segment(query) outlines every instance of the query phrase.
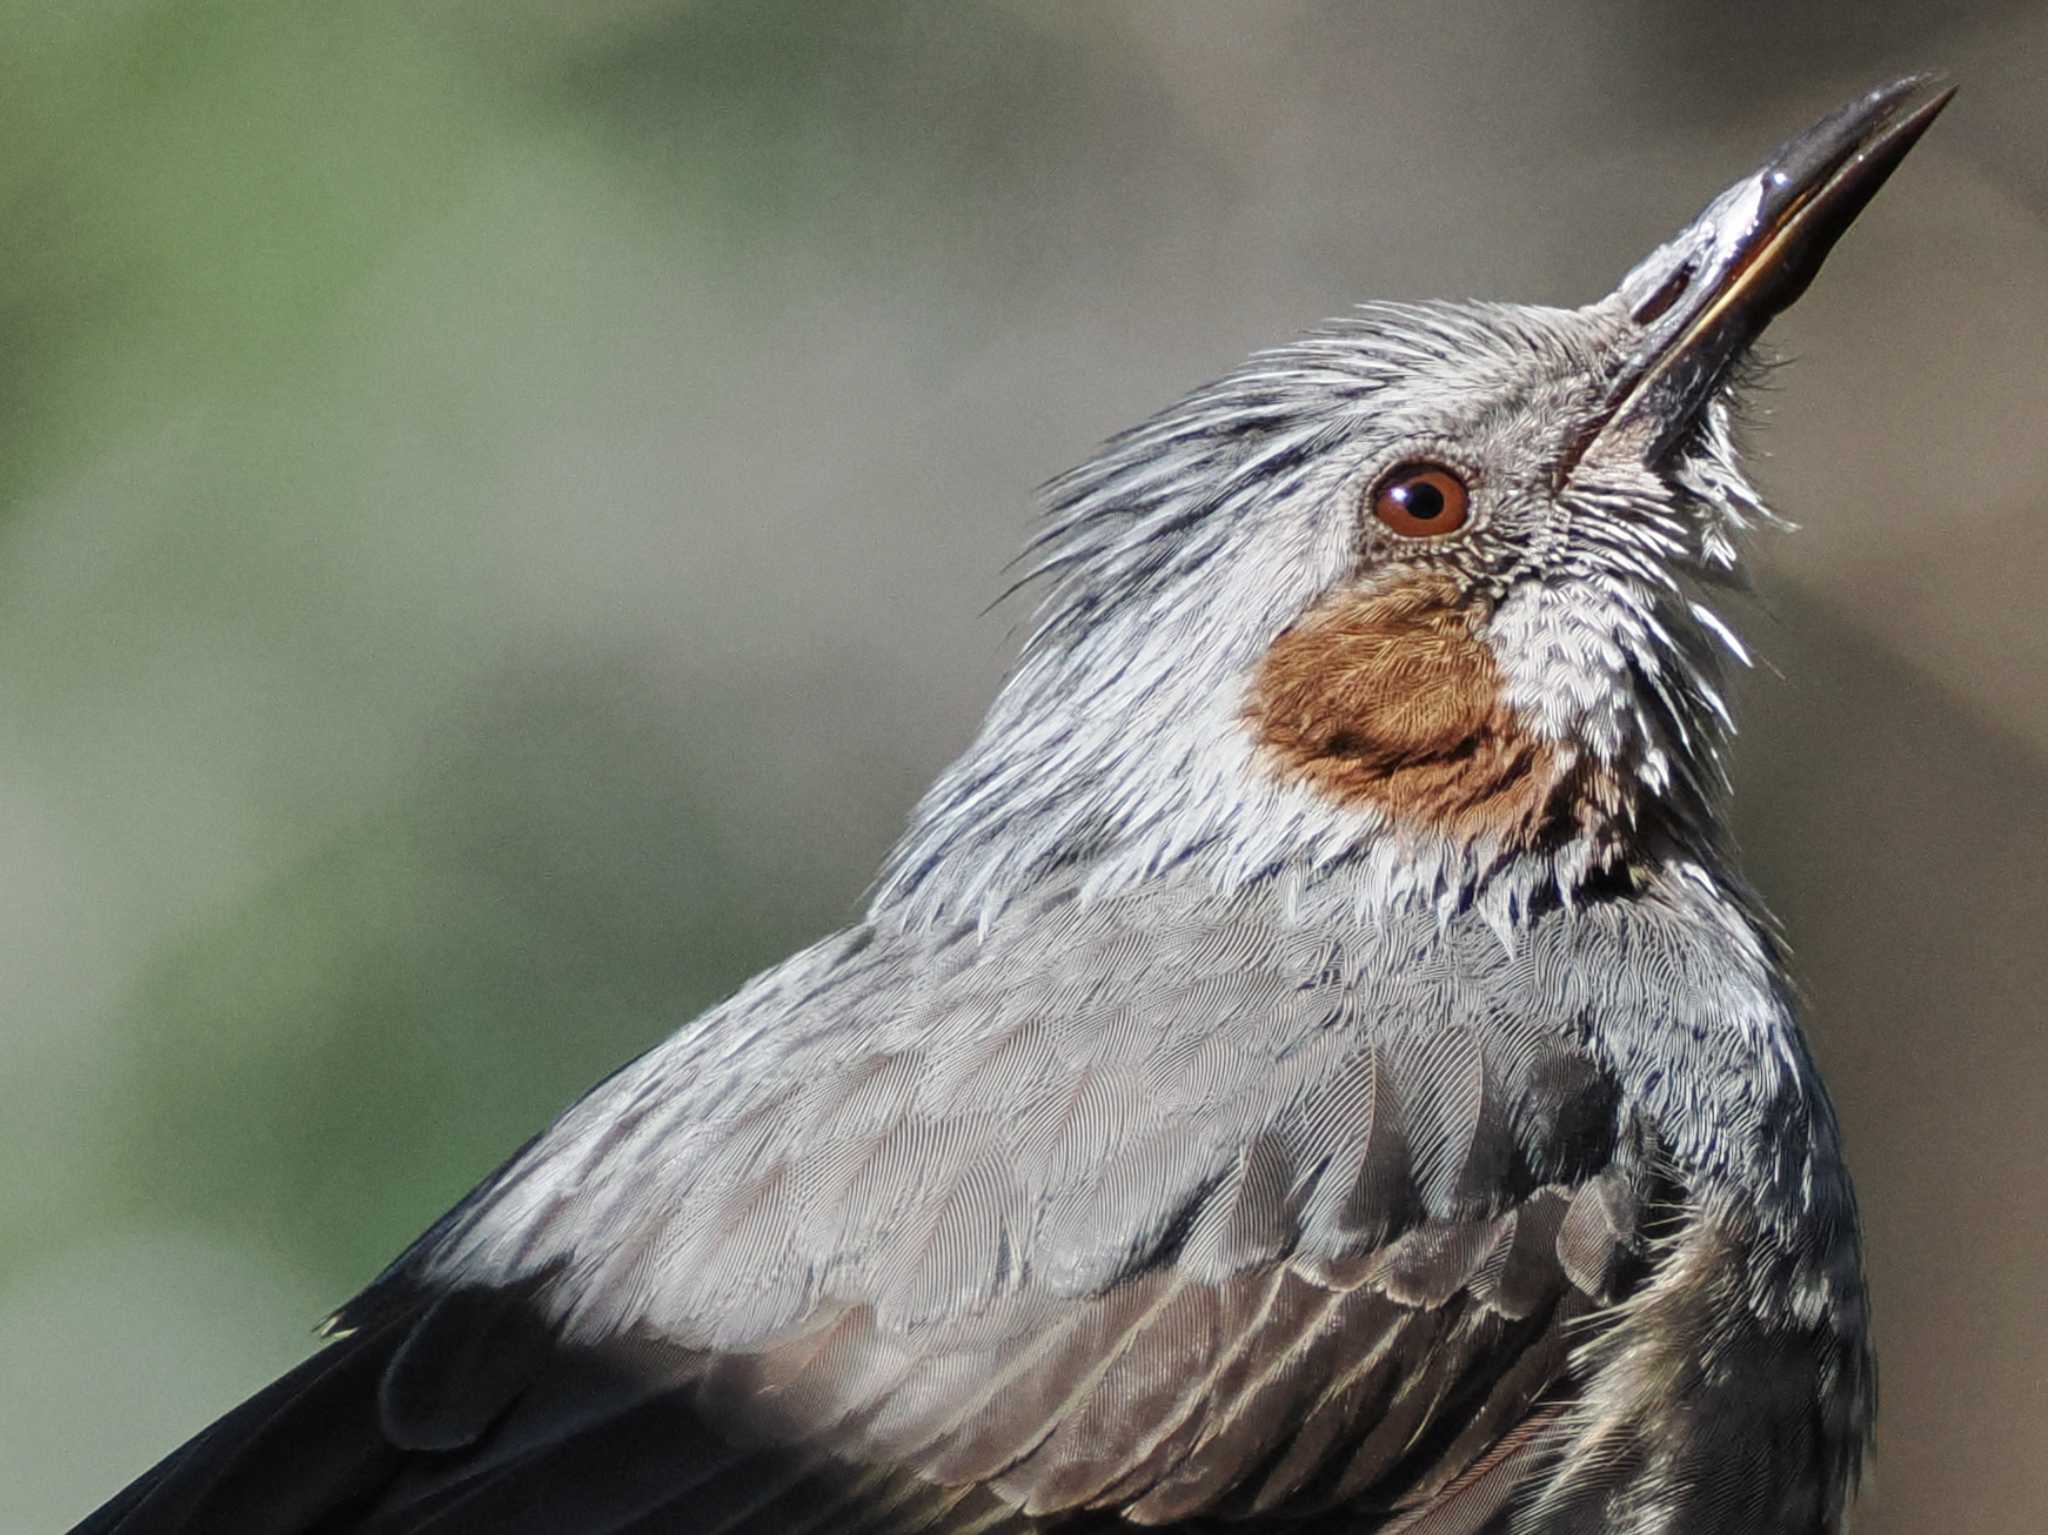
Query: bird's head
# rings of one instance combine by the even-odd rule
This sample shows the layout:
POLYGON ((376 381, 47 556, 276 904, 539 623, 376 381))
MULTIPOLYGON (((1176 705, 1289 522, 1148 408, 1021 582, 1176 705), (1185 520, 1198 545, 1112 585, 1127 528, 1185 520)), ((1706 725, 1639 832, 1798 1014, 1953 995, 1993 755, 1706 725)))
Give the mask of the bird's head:
POLYGON ((1125 435, 1050 488, 1052 515, 1029 573, 1046 584, 1038 625, 976 743, 933 788, 884 874, 875 907, 914 920, 985 917, 1054 870, 1101 891, 1191 863, 1226 885, 1290 870, 1353 869, 1364 899, 1479 902, 1496 918, 1664 863, 1710 863, 1718 840, 1723 658, 1743 651, 1709 600, 1738 574, 1741 534, 1769 515, 1739 466, 1730 424, 1752 343, 1802 291, 1834 243, 1948 100, 1917 77, 1868 93, 1788 142, 1595 303, 1572 311, 1489 304, 1367 305, 1346 321, 1264 355, 1125 435))

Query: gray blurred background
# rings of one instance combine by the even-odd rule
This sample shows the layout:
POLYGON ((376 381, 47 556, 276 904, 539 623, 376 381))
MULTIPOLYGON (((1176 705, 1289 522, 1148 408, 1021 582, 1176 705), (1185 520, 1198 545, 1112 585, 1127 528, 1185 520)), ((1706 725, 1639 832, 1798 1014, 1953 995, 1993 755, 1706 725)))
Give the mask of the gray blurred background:
POLYGON ((967 738, 1008 657, 1016 611, 982 612, 1029 524, 1032 486, 1186 387, 1364 296, 1587 301, 1775 141, 1858 88, 1915 66, 1948 67, 1965 91, 1773 338, 1799 365, 1775 376, 1759 478, 1806 531, 1760 548, 1738 811, 1752 870, 1789 926, 1862 1182, 1884 1366, 1880 1452, 1860 1531, 2037 1531, 2048 1511, 2048 1030, 2048 680, 2048 111, 2048 8, 2034 6, 925 4, 519 0, 309 6, 273 0, 10 6, 0 24, 0 1207, 0 1532, 58 1528, 310 1347, 312 1323, 569 1097, 765 964, 846 918, 917 790, 967 738))

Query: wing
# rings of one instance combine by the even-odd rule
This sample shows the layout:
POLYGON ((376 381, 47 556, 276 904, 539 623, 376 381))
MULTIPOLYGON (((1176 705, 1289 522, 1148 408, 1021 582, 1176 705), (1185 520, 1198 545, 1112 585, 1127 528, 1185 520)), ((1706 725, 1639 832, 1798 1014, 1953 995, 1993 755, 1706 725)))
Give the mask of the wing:
POLYGON ((786 965, 593 1093, 418 1243, 343 1318, 354 1333, 183 1450, 85 1529, 687 1530, 1023 1530, 1110 1514, 1148 1524, 1342 1513, 1346 1529, 1483 1530, 1537 1462, 1580 1325, 1637 1279, 1655 1160, 1610 1071, 1579 1047, 1568 993, 1478 925, 1425 918, 1369 931, 1266 900, 1159 890, 1091 905, 1065 891, 985 936, 848 933, 786 965))

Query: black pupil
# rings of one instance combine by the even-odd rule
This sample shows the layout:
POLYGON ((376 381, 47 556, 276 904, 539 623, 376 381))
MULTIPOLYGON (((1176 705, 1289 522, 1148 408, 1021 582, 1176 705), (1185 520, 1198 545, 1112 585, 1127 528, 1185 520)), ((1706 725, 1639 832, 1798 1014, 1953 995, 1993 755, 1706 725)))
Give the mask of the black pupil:
POLYGON ((1433 520, 1445 510, 1445 499, 1440 489, 1426 480, 1416 480, 1401 486, 1395 491, 1395 498, 1411 516, 1423 521, 1433 520))

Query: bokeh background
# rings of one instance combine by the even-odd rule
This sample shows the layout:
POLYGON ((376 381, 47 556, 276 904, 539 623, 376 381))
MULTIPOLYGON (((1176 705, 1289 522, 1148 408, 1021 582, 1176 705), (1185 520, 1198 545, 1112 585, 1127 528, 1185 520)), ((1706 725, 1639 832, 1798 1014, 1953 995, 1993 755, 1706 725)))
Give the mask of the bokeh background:
POLYGON ((112 0, 6 8, 0 31, 0 1532, 58 1529, 312 1345, 311 1324, 570 1096, 768 962, 848 917, 917 790, 966 739, 1011 650, 1014 610, 984 616, 1040 481, 1187 386, 1367 295, 1587 301, 1779 137, 1869 82, 1927 64, 1953 70, 1965 92, 1785 322, 1760 476, 1805 532, 1764 544, 1749 634, 1768 664, 1746 689, 1738 816, 1753 872, 1789 925, 1862 1183, 1884 1360, 1881 1447, 1860 1530, 2038 1531, 2048 1510, 2048 936, 2048 170, 2048 9, 2035 5, 1288 4, 521 0, 307 6, 288 0, 112 0))

